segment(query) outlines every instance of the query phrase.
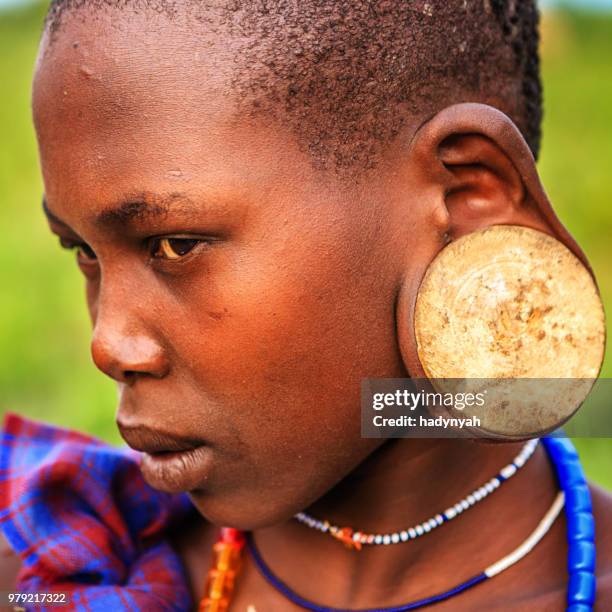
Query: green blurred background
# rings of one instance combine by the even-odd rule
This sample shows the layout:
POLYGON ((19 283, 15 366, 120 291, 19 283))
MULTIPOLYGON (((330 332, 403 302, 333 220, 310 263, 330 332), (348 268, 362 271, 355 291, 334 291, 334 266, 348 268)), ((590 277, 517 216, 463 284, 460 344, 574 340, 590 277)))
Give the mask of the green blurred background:
MULTIPOLYGON (((0 81, 3 93, 0 110, 0 415, 8 410, 92 433, 112 443, 121 443, 114 424, 115 392, 113 384, 94 368, 89 355, 89 328, 84 301, 82 280, 71 254, 61 251, 48 230, 41 211, 41 184, 29 109, 30 79, 45 8, 41 3, 0 12, 0 81)), ((544 183, 560 217, 581 244, 595 269, 608 313, 612 310, 612 33, 612 14, 580 12, 566 8, 546 9, 542 25, 542 56, 545 99, 544 142, 539 166, 544 183)), ((576 441, 589 477, 612 490, 612 439, 580 439, 576 441)), ((608 352, 602 376, 612 377, 612 350, 608 352)))

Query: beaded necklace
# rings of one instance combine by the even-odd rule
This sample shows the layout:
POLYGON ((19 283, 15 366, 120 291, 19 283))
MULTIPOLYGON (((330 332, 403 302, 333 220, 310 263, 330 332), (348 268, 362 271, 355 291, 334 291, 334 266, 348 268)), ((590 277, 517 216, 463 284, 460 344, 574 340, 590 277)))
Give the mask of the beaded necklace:
POLYGON ((349 527, 341 527, 331 524, 326 520, 319 520, 302 511, 294 517, 300 522, 311 528, 330 535, 350 548, 361 549, 362 545, 385 545, 396 544, 417 538, 427 533, 458 516, 495 491, 522 468, 533 454, 538 444, 539 439, 533 439, 526 443, 513 461, 500 470, 495 476, 447 509, 412 527, 391 533, 368 534, 361 531, 355 531, 349 527))
MULTIPOLYGON (((364 612, 402 612, 425 607, 439 601, 453 597, 506 570, 526 556, 545 535, 564 506, 567 520, 568 562, 569 579, 567 593, 568 612, 589 612, 594 604, 596 584, 595 566, 594 522, 590 494, 576 451, 568 439, 548 437, 541 439, 555 468, 560 490, 551 507, 530 536, 515 550, 477 575, 446 591, 421 600, 399 606, 359 611, 364 612)), ((224 612, 228 610, 245 542, 256 565, 268 582, 289 600, 305 609, 315 612, 352 612, 323 606, 307 600, 293 591, 277 577, 273 573, 263 560, 251 536, 234 529, 222 528, 220 538, 213 548, 213 563, 208 575, 204 596, 199 605, 199 612, 224 612)))

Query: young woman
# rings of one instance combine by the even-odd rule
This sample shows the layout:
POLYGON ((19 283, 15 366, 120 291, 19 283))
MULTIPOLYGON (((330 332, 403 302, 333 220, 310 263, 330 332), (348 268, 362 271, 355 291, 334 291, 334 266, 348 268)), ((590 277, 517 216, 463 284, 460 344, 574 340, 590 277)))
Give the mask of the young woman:
POLYGON ((68 593, 68 609, 189 610, 287 611, 300 609, 403 610, 429 605, 438 610, 589 610, 595 599, 601 611, 611 607, 611 497, 593 485, 586 487, 569 443, 488 443, 463 439, 378 439, 361 437, 360 384, 363 378, 414 378, 427 374, 418 349, 413 314, 419 288, 432 261, 449 244, 498 224, 531 228, 556 239, 584 266, 585 257, 555 215, 535 171, 541 110, 537 55, 537 15, 532 2, 295 2, 273 1, 203 3, 62 1, 52 2, 34 76, 33 110, 44 180, 44 211, 62 246, 76 250, 93 325, 92 356, 99 369, 118 383, 117 426, 132 451, 114 449, 81 434, 8 415, 4 427, 0 525, 22 563, 19 577, 5 568, 6 590, 68 593))

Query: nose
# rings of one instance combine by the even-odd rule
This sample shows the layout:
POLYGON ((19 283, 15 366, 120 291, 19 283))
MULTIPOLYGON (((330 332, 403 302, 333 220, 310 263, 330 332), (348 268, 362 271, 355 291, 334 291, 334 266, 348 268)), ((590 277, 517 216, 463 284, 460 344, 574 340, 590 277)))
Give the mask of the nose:
POLYGON ((101 371, 118 382, 130 384, 143 377, 162 378, 168 374, 169 364, 165 350, 152 331, 147 330, 146 321, 139 317, 138 308, 128 300, 109 299, 113 296, 106 296, 105 301, 99 300, 95 319, 91 347, 92 360, 101 371))
POLYGON ((144 335, 127 335, 115 332, 110 333, 106 331, 99 333, 96 327, 91 345, 91 352, 93 360, 97 367, 108 376, 119 382, 131 384, 139 377, 147 376, 155 378, 163 378, 168 372, 168 365, 161 347, 151 338, 144 335))

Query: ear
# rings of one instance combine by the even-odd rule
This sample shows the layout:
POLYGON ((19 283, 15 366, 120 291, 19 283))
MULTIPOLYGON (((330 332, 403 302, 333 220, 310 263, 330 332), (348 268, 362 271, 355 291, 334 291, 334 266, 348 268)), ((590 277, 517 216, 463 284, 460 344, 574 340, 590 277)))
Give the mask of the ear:
POLYGON ((411 160, 417 166, 430 194, 437 194, 439 213, 447 222, 446 232, 451 240, 476 230, 495 224, 514 224, 533 228, 545 232, 563 242, 581 261, 590 270, 588 262, 583 252, 555 214, 537 174, 534 157, 519 130, 509 117, 497 109, 483 104, 467 103, 447 107, 417 129, 410 146, 411 160))
POLYGON ((398 340, 406 369, 414 377, 426 377, 417 356, 414 328, 414 308, 418 289, 428 266, 438 253, 448 242, 479 229, 498 224, 521 225, 542 231, 558 239, 570 249, 593 275, 585 255, 555 214, 538 177, 533 156, 526 142, 512 120, 503 113, 487 105, 467 103, 451 106, 441 111, 418 128, 409 145, 409 163, 418 190, 425 194, 432 221, 431 233, 435 234, 434 243, 427 244, 429 251, 402 280, 397 305, 398 340))

